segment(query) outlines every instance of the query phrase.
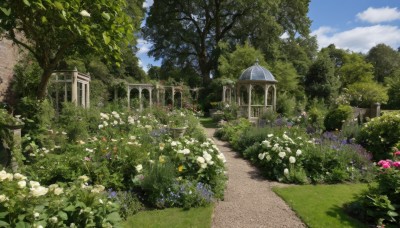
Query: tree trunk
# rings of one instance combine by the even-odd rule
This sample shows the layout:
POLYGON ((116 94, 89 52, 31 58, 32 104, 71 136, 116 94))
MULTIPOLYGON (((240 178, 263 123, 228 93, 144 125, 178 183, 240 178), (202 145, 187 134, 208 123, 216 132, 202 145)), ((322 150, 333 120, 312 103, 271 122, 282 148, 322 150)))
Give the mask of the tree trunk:
POLYGON ((47 94, 47 86, 49 82, 51 75, 53 71, 53 69, 44 69, 39 86, 38 85, 37 98, 39 100, 44 100, 47 94))

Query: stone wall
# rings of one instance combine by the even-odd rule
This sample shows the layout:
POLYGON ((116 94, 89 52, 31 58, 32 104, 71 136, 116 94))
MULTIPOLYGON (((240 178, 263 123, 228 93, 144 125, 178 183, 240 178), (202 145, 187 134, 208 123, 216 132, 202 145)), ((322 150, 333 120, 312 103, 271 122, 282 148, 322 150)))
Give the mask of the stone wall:
POLYGON ((14 45, 12 45, 12 42, 8 40, 4 39, 0 40, 0 102, 5 101, 9 98, 10 94, 9 90, 9 86, 13 76, 13 68, 14 66, 17 62, 20 55, 19 54, 18 48, 14 45))

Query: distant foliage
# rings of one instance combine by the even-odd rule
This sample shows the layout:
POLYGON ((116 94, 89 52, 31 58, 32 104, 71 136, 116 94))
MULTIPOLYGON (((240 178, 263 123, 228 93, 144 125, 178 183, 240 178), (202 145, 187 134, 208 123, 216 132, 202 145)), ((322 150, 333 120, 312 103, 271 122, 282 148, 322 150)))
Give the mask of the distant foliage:
POLYGON ((350 119, 353 115, 353 111, 351 107, 347 105, 340 105, 339 107, 332 110, 328 112, 324 120, 324 125, 326 130, 328 131, 341 130, 344 123, 350 119))

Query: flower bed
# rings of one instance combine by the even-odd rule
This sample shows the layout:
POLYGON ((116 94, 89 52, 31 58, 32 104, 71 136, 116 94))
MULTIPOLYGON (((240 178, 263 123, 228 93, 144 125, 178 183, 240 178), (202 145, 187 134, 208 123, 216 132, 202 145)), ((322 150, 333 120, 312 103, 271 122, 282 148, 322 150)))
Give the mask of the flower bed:
MULTIPOLYGON (((210 140, 207 140, 195 116, 185 111, 184 120, 187 125, 187 131, 184 137, 172 140, 168 132, 168 115, 161 110, 147 111, 143 113, 105 112, 79 110, 73 113, 73 107, 68 107, 64 111, 78 116, 71 117, 61 114, 59 119, 51 124, 52 128, 47 129, 42 135, 25 135, 24 140, 25 170, 22 170, 29 179, 40 182, 43 190, 48 189, 39 200, 34 202, 33 208, 43 205, 46 210, 55 210, 46 206, 47 202, 53 199, 48 186, 63 186, 64 194, 70 191, 69 197, 78 194, 73 200, 80 201, 79 197, 86 197, 80 192, 89 190, 86 185, 76 184, 82 176, 89 178, 84 182, 91 186, 102 186, 100 199, 104 202, 108 199, 117 205, 115 211, 103 211, 105 217, 110 216, 115 212, 118 217, 124 218, 140 209, 142 204, 153 207, 182 207, 187 208, 206 205, 223 197, 226 179, 224 172, 224 157, 210 140)), ((38 220, 31 217, 12 219, 12 207, 2 207, 7 216, 0 217, 0 221, 4 221, 12 226, 18 223, 19 219, 29 224, 49 226, 51 216, 56 212, 46 213, 49 217, 38 220)), ((11 196, 12 189, 18 189, 18 182, 7 186, 9 192, 2 192, 4 198, 9 202, 14 202, 11 196)), ((67 211, 68 219, 57 217, 57 222, 63 224, 78 223, 71 220, 67 211)), ((80 213, 77 208, 71 209, 71 213, 80 213)), ((102 219, 104 223, 96 226, 104 226, 109 221, 102 219)), ((13 207, 24 210, 15 204, 13 207)), ((58 210, 68 206, 62 205, 58 210)), ((115 219, 115 224, 120 222, 115 219)), ((82 227, 87 225, 76 225, 82 227)))

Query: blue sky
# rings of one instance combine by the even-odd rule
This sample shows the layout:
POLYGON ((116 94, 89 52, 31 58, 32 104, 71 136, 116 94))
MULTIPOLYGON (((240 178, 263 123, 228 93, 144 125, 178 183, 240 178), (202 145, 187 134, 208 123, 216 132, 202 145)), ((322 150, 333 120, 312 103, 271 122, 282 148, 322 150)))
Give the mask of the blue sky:
MULTIPOLYGON (((400 0, 311 0, 308 17, 313 21, 311 27, 312 35, 316 35, 320 49, 332 43, 336 45, 336 47, 353 51, 365 53, 372 47, 380 43, 384 43, 396 49, 400 46, 400 0)), ((140 60, 141 66, 147 71, 147 64, 160 65, 160 62, 155 62, 153 58, 146 56, 150 46, 146 41, 139 39, 139 51, 137 55, 140 60)), ((152 5, 153 0, 146 0, 143 6, 148 7, 152 5)))

